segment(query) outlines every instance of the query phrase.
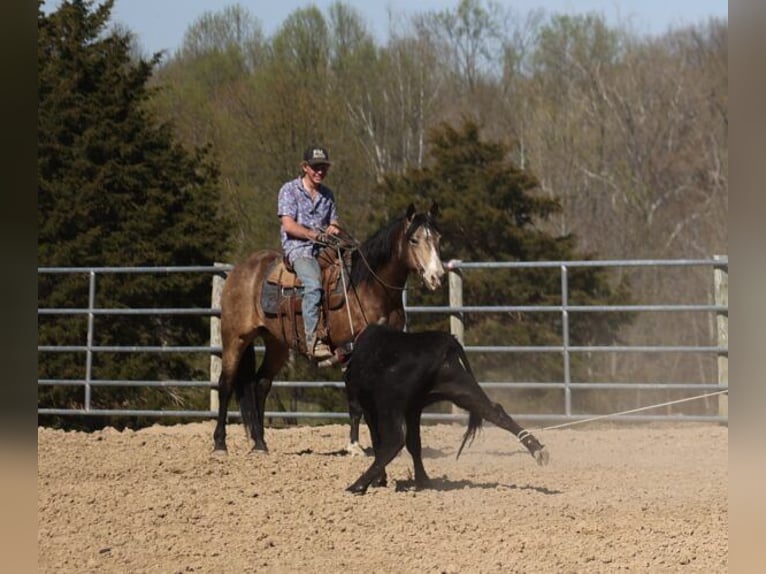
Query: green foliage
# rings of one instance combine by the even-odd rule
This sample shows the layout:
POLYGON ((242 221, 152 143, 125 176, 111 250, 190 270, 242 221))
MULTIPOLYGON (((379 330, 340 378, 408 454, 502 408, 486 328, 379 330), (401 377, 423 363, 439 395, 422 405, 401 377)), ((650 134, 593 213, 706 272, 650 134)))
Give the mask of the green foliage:
MULTIPOLYGON (((38 259, 40 266, 174 266, 211 264, 226 257, 229 239, 226 221, 219 214, 219 169, 205 147, 188 152, 173 140, 171 128, 147 112, 145 105, 150 93, 146 86, 156 61, 130 60, 130 35, 105 31, 113 2, 93 8, 89 1, 63 2, 56 12, 38 15, 39 122, 38 127, 38 259)), ((209 305, 209 278, 161 273, 157 276, 99 275, 97 289, 99 307, 205 307, 209 305)), ((97 318, 95 345, 176 345, 205 343, 208 319, 181 317, 119 318, 97 318)), ((96 354, 93 364, 93 379, 183 379, 201 374, 200 366, 188 357, 96 354)), ((37 285, 39 307, 87 307, 88 279, 44 274, 37 285)), ((39 322, 39 344, 85 344, 85 324, 79 317, 46 317, 39 322)), ((82 379, 84 372, 83 354, 40 355, 39 377, 82 379)), ((141 394, 140 404, 160 406, 169 401, 169 393, 139 393, 129 387, 94 391, 93 408, 120 404, 141 394)), ((81 404, 82 390, 42 389, 39 404, 81 404)))

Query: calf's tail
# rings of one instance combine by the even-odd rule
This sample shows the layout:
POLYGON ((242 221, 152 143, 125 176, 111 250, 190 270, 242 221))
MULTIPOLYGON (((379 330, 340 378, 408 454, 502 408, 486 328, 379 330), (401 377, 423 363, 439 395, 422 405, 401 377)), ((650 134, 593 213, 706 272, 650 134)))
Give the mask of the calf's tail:
POLYGON ((470 445, 473 441, 477 433, 481 429, 482 423, 482 417, 474 413, 470 413, 469 416, 468 427, 463 437, 463 439, 456 456, 456 460, 459 457, 467 443, 470 445))
MULTIPOLYGON (((481 416, 471 411, 469 415, 468 425, 461 444, 456 456, 457 460, 468 442, 469 447, 476 436, 477 432, 481 429, 483 420, 481 416)), ((471 367, 463 347, 459 343, 453 348, 457 353, 458 364, 472 377, 474 377, 471 367)))

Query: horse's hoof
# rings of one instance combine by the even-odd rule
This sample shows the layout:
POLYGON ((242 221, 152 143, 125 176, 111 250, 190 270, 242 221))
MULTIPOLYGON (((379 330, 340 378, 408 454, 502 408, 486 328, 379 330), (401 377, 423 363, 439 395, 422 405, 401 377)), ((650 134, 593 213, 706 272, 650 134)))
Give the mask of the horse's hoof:
POLYGON ((249 454, 254 455, 265 455, 269 454, 268 448, 264 446, 260 447, 259 446, 255 446, 251 449, 249 454))
POLYGON ((548 451, 544 447, 534 453, 534 457, 538 464, 538 465, 543 466, 547 465, 549 462, 550 456, 548 451))
POLYGON ((224 448, 222 449, 217 448, 212 452, 212 456, 218 458, 223 458, 228 456, 228 450, 224 448))
POLYGON ((353 456, 366 456, 365 452, 358 442, 354 443, 350 443, 346 446, 345 450, 346 454, 353 456))

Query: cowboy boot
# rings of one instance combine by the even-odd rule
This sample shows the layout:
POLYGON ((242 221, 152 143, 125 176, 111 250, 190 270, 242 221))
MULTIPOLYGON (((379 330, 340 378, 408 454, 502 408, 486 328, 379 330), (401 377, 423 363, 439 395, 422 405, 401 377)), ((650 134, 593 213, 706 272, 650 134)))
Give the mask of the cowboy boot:
POLYGON ((329 346, 315 335, 310 341, 308 347, 308 352, 309 356, 317 360, 322 360, 327 359, 333 356, 333 353, 329 346))

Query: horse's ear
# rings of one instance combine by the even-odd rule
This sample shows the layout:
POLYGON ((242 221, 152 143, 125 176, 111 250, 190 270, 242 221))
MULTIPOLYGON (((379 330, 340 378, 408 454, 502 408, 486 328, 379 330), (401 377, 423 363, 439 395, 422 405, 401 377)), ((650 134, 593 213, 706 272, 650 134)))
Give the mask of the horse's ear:
POLYGON ((434 200, 429 210, 430 215, 434 218, 438 217, 439 212, 439 208, 438 203, 434 200))
POLYGON ((410 203, 407 210, 407 214, 406 216, 408 221, 412 220, 415 214, 415 207, 413 203, 410 203))

